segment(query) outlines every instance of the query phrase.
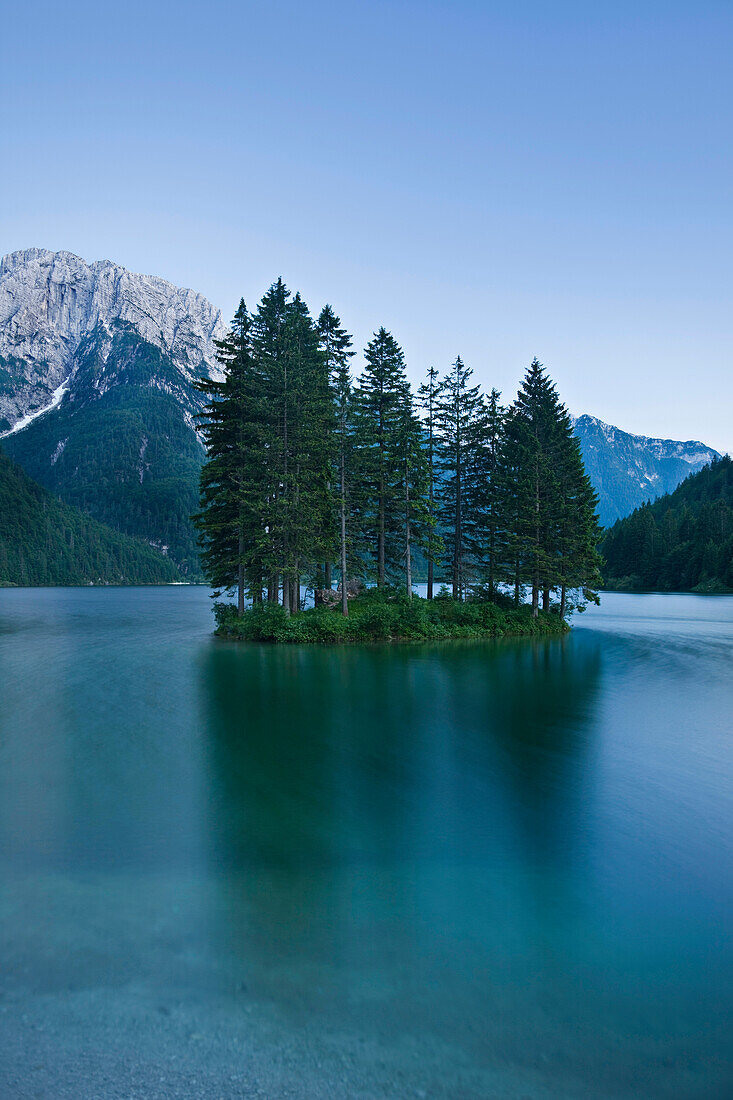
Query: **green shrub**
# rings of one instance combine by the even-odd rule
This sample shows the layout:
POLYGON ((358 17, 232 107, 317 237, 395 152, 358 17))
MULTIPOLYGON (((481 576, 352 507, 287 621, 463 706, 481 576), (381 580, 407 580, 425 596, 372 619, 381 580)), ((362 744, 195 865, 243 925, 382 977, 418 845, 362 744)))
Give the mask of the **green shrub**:
POLYGON ((320 607, 289 616, 280 605, 266 604, 249 609, 240 617, 234 604, 216 603, 214 607, 218 634, 225 637, 264 642, 311 644, 329 644, 353 641, 373 642, 395 640, 415 641, 460 638, 500 637, 506 635, 532 635, 561 634, 569 628, 557 613, 541 613, 535 620, 527 606, 506 608, 477 598, 459 602, 448 595, 429 601, 416 596, 410 599, 404 589, 388 588, 381 590, 370 590, 349 602, 349 615, 345 618, 338 609, 320 607))

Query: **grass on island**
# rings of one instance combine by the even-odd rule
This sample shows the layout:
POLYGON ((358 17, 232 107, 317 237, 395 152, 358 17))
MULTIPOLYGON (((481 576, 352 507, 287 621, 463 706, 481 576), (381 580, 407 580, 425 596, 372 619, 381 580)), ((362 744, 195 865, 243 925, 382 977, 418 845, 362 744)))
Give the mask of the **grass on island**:
POLYGON ((500 604, 477 598, 460 601, 442 593, 430 601, 416 595, 409 599, 404 589, 389 588, 385 590, 371 589, 349 600, 349 614, 345 618, 339 608, 318 607, 287 616, 282 606, 268 603, 248 609, 240 617, 234 604, 219 602, 214 605, 218 636, 231 639, 281 643, 321 643, 440 640, 532 635, 561 635, 569 630, 567 623, 556 612, 542 613, 535 620, 528 605, 518 607, 503 597, 500 604))

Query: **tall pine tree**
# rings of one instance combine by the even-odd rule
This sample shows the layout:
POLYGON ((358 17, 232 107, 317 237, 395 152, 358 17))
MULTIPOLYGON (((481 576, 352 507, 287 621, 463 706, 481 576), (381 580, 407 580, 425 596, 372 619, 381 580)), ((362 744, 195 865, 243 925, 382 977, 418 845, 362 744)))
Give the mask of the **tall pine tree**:
POLYGON ((394 338, 383 326, 376 333, 365 349, 366 366, 360 378, 355 398, 358 463, 360 474, 359 501, 360 522, 365 536, 371 543, 378 588, 385 586, 388 565, 394 565, 401 555, 395 547, 395 535, 401 528, 401 466, 395 443, 401 422, 407 384, 403 351, 394 338))
POLYGON ((479 387, 468 385, 473 371, 458 356, 442 383, 436 413, 436 423, 440 444, 441 478, 437 494, 440 508, 439 515, 445 537, 447 556, 450 562, 453 596, 458 599, 464 599, 469 583, 477 574, 481 556, 482 498, 480 451, 482 440, 484 409, 479 387))
MULTIPOLYGON (((350 488, 347 484, 347 468, 349 473, 352 438, 351 412, 352 384, 348 360, 354 355, 351 337, 342 326, 340 319, 329 304, 322 308, 318 321, 318 332, 327 370, 329 374, 335 407, 335 441, 334 454, 337 480, 339 561, 341 585, 341 605, 343 614, 348 616, 348 600, 347 596, 348 574, 347 549, 350 524, 349 509, 349 496, 350 488)), ((330 561, 325 571, 325 587, 331 588, 330 561)))
POLYGON ((440 393, 439 371, 432 366, 428 369, 425 382, 421 384, 418 390, 418 405, 422 410, 426 441, 426 449, 428 484, 428 511, 430 519, 426 551, 427 563, 427 598, 432 600, 434 592, 434 572, 438 557, 439 550, 442 544, 437 530, 436 497, 437 451, 438 447, 437 434, 437 416, 440 393))
POLYGON ((201 511, 194 517, 199 530, 202 566, 211 586, 225 588, 237 587, 239 612, 243 612, 247 589, 256 601, 261 595, 262 559, 265 550, 265 503, 262 493, 262 470, 270 418, 263 397, 262 382, 253 359, 250 334, 251 321, 243 299, 234 317, 228 337, 218 343, 218 357, 224 371, 224 380, 202 380, 197 387, 210 398, 201 415, 203 435, 209 457, 201 471, 201 511))

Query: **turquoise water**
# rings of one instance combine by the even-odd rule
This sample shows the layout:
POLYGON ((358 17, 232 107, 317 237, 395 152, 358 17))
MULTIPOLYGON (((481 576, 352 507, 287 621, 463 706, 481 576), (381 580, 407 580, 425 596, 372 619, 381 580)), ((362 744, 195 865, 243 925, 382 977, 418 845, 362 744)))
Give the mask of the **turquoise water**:
POLYGON ((733 981, 732 921, 733 597, 610 595, 582 617, 568 639, 367 648, 284 649, 219 643, 211 637, 210 601, 202 588, 0 590, 0 1095, 14 1097, 377 1096, 482 1097, 727 1097, 733 1095, 730 1029, 733 981))

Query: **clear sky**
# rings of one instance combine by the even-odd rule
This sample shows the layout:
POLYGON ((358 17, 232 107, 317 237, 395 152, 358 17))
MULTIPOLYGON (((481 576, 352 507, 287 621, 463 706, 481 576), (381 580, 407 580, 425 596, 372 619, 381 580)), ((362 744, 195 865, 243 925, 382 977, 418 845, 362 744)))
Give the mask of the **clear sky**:
POLYGON ((277 274, 302 292, 314 311, 330 300, 362 348, 373 329, 384 323, 403 345, 415 381, 431 362, 444 369, 459 352, 485 386, 496 385, 511 399, 523 369, 535 354, 547 365, 569 407, 642 434, 701 439, 723 451, 733 449, 733 2, 688 2, 429 2, 214 2, 39 3, 4 4, 0 50, 3 96, 0 130, 0 253, 31 246, 68 249, 90 260, 106 258, 202 291, 230 317, 241 295, 252 306, 277 274))

